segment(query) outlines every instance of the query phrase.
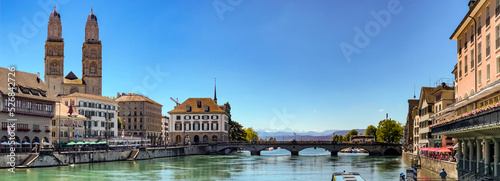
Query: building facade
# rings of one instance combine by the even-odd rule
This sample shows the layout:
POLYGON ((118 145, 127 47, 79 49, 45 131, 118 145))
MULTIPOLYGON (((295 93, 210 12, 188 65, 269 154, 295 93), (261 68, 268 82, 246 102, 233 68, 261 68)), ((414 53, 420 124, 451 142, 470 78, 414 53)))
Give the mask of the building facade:
POLYGON ((90 121, 84 116, 79 114, 72 108, 73 110, 71 114, 69 114, 70 107, 58 102, 56 104, 55 115, 52 120, 52 128, 51 126, 52 134, 52 140, 54 140, 54 143, 66 143, 73 142, 84 141, 85 134, 85 130, 84 126, 85 121, 90 121))
POLYGON ((99 29, 97 21, 97 17, 93 13, 93 9, 89 15, 85 27, 85 40, 82 49, 82 79, 80 79, 72 72, 70 72, 64 77, 64 40, 62 37, 62 29, 61 16, 55 9, 49 16, 47 39, 45 45, 45 81, 49 90, 57 95, 67 95, 77 92, 101 96, 102 92, 102 45, 99 39, 99 29))
POLYGON ((2 128, 0 132, 1 137, 0 142, 8 142, 12 135, 8 135, 9 126, 14 123, 15 125, 12 130, 14 134, 13 137, 20 147, 33 147, 36 145, 40 145, 47 148, 52 143, 51 130, 51 120, 55 113, 54 111, 56 96, 47 89, 47 85, 40 79, 39 75, 18 71, 11 72, 9 69, 0 67, 0 81, 4 84, 0 86, 0 95, 2 96, 0 104, 0 120, 2 128), (7 83, 9 82, 8 77, 14 78, 15 82, 15 86, 9 88, 7 83), (10 88, 15 94, 15 100, 11 103, 9 96, 11 92, 10 88), (8 73, 15 73, 15 77, 9 76, 8 73), (14 114, 12 117, 9 110, 11 110, 14 114))
POLYGON ((84 129, 82 129, 82 135, 84 135, 84 140, 89 141, 103 140, 106 138, 110 138, 118 136, 118 123, 117 121, 118 115, 117 111, 118 103, 110 98, 89 94, 77 93, 73 93, 68 95, 61 97, 61 103, 65 106, 71 105, 73 108, 75 113, 82 115, 87 118, 83 123, 84 129))
POLYGON ((169 133, 171 141, 175 144, 194 144, 223 141, 229 141, 228 133, 230 117, 221 107, 229 111, 231 107, 223 106, 219 106, 212 98, 189 98, 181 104, 175 107, 172 111, 168 112, 170 115, 169 133))
POLYGON ((125 94, 126 93, 119 94, 118 92, 116 101, 117 101, 120 108, 119 115, 122 119, 122 123, 124 127, 125 136, 141 137, 142 139, 146 139, 150 140, 152 144, 160 144, 162 133, 162 105, 145 96, 133 93, 125 94))
POLYGON ((431 147, 433 146, 433 142, 431 134, 429 127, 432 123, 432 119, 430 117, 434 112, 435 97, 431 94, 437 89, 433 87, 422 87, 418 106, 418 134, 419 134, 418 138, 418 142, 416 142, 417 146, 417 150, 422 147, 431 147))
POLYGON ((457 67, 453 72, 456 76, 455 85, 457 102, 445 108, 442 112, 455 112, 455 114, 435 123, 431 126, 433 135, 441 135, 458 140, 457 148, 458 161, 457 168, 459 178, 467 174, 477 180, 488 177, 500 180, 500 168, 499 164, 500 156, 500 80, 500 30, 500 0, 478 0, 469 2, 469 10, 453 33, 450 38, 457 41, 457 67))
POLYGON ((405 142, 403 143, 403 147, 405 151, 410 151, 410 153, 413 149, 414 129, 414 125, 415 113, 412 111, 418 107, 419 100, 417 99, 409 99, 408 102, 408 111, 406 125, 405 123, 404 138, 405 142))
POLYGON ((170 119, 169 117, 164 115, 163 117, 162 115, 162 132, 161 136, 162 138, 162 142, 166 144, 169 144, 170 139, 169 138, 169 130, 168 132, 169 126, 168 127, 169 123, 169 119, 170 119))

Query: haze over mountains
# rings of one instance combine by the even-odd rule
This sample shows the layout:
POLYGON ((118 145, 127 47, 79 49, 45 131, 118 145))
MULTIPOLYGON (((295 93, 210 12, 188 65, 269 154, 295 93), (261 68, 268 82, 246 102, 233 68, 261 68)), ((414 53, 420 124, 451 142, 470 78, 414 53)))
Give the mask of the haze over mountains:
MULTIPOLYGON (((274 132, 263 130, 256 130, 260 139, 268 139, 271 137, 275 137, 277 141, 289 141, 294 139, 299 140, 312 140, 331 141, 333 137, 333 135, 341 135, 343 136, 352 130, 327 130, 319 132, 312 131, 302 132, 295 132, 287 130, 285 131, 278 131, 274 132), (296 135, 293 134, 296 133, 296 135)), ((360 133, 364 133, 366 129, 355 129, 360 133)))

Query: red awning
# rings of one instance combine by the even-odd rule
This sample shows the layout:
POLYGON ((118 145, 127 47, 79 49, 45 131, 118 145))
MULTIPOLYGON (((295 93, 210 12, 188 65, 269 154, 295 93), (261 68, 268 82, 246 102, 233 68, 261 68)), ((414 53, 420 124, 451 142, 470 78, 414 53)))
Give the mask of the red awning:
POLYGON ((426 151, 430 148, 425 147, 421 147, 420 150, 422 151, 426 151))

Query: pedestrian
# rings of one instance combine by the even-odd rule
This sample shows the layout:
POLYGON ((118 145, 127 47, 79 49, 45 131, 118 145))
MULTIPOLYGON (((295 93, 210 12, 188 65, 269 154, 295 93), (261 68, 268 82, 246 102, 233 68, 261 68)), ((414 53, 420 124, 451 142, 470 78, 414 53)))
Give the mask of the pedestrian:
POLYGON ((446 179, 447 174, 445 170, 444 171, 444 167, 441 172, 439 174, 442 180, 445 181, 446 179))

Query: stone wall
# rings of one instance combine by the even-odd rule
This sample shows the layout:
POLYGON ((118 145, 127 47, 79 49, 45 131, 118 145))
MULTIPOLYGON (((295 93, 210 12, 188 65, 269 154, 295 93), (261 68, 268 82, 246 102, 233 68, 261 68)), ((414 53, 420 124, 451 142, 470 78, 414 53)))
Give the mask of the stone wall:
MULTIPOLYGON (((444 161, 425 157, 421 157, 421 169, 425 169, 438 173, 444 168, 447 173, 448 177, 446 178, 456 179, 458 178, 457 163, 453 162, 444 161)), ((406 153, 406 152, 402 154, 403 159, 409 163, 410 163, 411 158, 415 156, 410 153, 406 153)))
MULTIPOLYGON (((36 167, 55 166, 72 164, 100 162, 115 161, 123 161, 127 159, 131 152, 131 150, 111 150, 108 152, 105 151, 95 152, 63 153, 59 154, 56 151, 52 154, 42 154, 34 161, 30 165, 30 167, 36 167)), ((153 148, 147 149, 141 148, 138 155, 137 154, 136 160, 140 160, 164 157, 170 157, 192 155, 203 155, 208 154, 208 150, 207 146, 185 146, 187 147, 165 148, 153 148)), ((16 154, 16 166, 21 166, 22 164, 29 156, 28 154, 16 154)), ((6 155, 2 155, 0 158, 0 168, 10 168, 10 165, 7 163, 10 158, 6 155)))

